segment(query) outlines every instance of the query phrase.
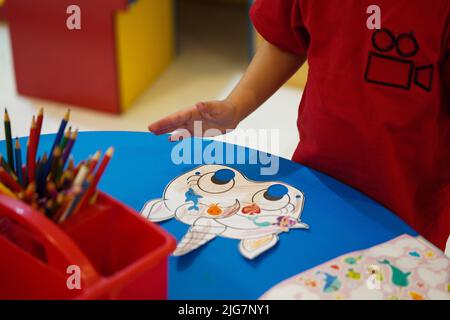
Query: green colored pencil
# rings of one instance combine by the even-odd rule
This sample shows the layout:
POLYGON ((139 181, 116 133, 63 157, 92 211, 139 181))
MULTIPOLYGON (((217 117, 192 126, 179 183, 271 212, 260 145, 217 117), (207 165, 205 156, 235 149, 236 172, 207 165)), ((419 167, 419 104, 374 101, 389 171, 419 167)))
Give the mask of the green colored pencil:
POLYGON ((67 131, 65 133, 63 137, 60 145, 60 149, 63 151, 66 146, 69 139, 71 135, 71 127, 69 127, 67 131))
POLYGON ((4 118, 4 122, 5 134, 7 151, 7 155, 9 167, 13 169, 15 168, 14 161, 13 146, 11 128, 11 124, 7 109, 5 109, 4 118))

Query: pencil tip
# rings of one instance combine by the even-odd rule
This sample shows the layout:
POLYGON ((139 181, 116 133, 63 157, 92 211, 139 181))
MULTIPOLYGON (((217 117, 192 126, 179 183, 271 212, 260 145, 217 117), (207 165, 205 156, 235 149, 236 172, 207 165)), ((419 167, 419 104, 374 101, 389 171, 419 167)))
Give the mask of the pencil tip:
POLYGON ((54 151, 53 154, 54 157, 59 157, 61 154, 61 150, 60 146, 56 146, 54 151))
POLYGON ((68 109, 64 117, 64 120, 67 121, 70 119, 70 114, 71 110, 69 109, 68 109))
POLYGON ((115 148, 111 147, 107 150, 106 154, 109 158, 110 157, 114 154, 114 149, 115 148))
POLYGON ((73 140, 75 140, 77 137, 78 133, 78 129, 77 129, 72 133, 71 138, 73 140))

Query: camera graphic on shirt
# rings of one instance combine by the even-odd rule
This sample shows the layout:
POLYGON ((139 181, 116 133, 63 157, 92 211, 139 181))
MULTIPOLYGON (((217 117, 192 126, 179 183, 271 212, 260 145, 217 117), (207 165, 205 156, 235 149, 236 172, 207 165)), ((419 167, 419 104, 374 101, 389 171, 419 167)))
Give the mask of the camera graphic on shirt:
POLYGON ((430 93, 432 87, 433 65, 420 66, 416 66, 414 61, 408 58, 412 58, 419 52, 419 44, 413 35, 409 33, 403 33, 395 37, 393 33, 387 29, 377 29, 372 36, 372 46, 377 51, 370 51, 369 53, 367 65, 365 73, 365 80, 370 83, 393 87, 402 89, 409 90, 413 84, 430 93), (397 52, 396 56, 392 56, 392 52, 397 52))

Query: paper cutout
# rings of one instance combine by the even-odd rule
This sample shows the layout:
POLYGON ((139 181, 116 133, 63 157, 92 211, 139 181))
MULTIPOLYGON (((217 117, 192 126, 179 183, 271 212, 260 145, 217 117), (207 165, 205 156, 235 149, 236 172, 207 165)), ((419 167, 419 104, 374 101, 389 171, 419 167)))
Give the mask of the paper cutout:
POLYGON ((262 296, 261 299, 397 299, 419 300, 430 299, 450 299, 450 261, 445 254, 421 237, 412 237, 408 235, 404 235, 395 239, 362 251, 355 252, 341 256, 286 280, 275 286, 262 296))
POLYGON ((158 222, 174 218, 191 226, 186 234, 178 244, 174 256, 181 256, 193 251, 218 236, 240 240, 238 248, 243 256, 249 259, 253 259, 277 244, 279 234, 294 229, 309 229, 308 225, 301 222, 300 218, 304 203, 304 196, 302 192, 291 186, 281 182, 257 182, 248 180, 243 174, 232 168, 221 165, 204 165, 182 175, 171 181, 165 189, 162 199, 151 200, 146 203, 141 211, 141 215, 154 222, 158 222))

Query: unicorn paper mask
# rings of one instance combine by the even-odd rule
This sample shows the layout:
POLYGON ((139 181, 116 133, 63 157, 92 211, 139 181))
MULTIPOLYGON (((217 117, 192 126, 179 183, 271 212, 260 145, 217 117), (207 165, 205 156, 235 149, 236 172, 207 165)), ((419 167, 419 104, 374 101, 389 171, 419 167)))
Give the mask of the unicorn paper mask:
POLYGON ((204 165, 178 177, 168 184, 161 199, 151 200, 146 203, 141 211, 141 215, 154 222, 164 221, 174 217, 178 220, 191 226, 186 234, 178 244, 174 255, 179 256, 189 253, 218 236, 240 240, 239 250, 247 259, 252 259, 274 246, 278 241, 278 234, 294 229, 308 229, 307 225, 301 222, 300 218, 304 202, 304 196, 302 192, 292 186, 279 182, 257 182, 248 180, 242 173, 230 167, 219 165, 204 165))

